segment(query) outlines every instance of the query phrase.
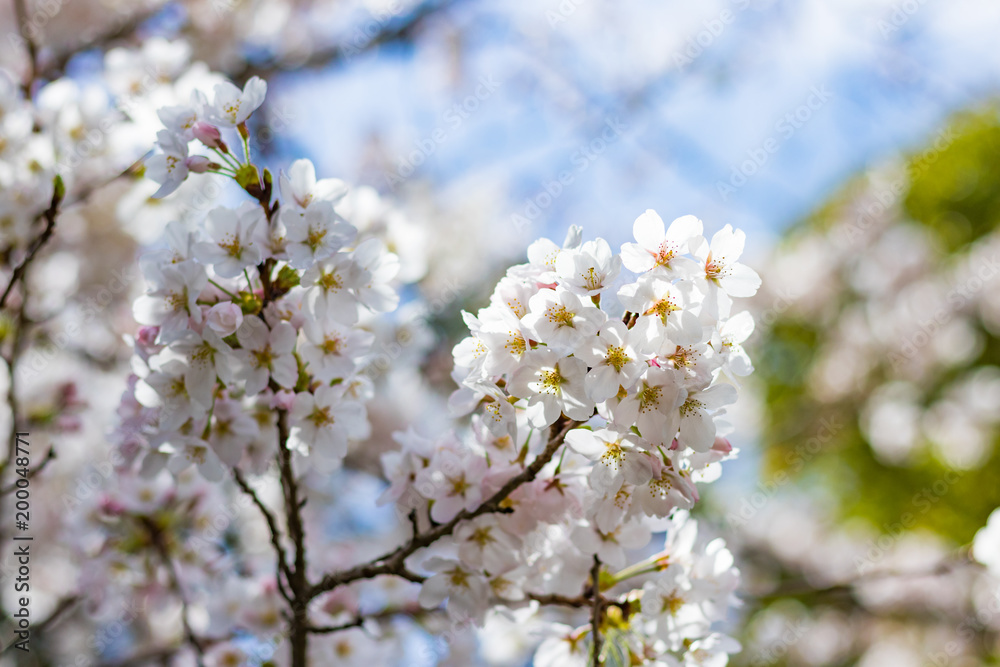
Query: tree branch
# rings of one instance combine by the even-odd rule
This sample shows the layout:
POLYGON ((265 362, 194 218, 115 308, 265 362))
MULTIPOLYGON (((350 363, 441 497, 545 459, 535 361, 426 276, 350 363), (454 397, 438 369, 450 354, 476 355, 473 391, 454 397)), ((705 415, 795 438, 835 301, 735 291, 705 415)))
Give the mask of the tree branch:
MULTIPOLYGON (((26 474, 26 479, 32 479, 35 475, 39 473, 47 466, 50 461, 54 460, 56 456, 54 448, 50 447, 47 452, 45 458, 36 466, 28 470, 26 474)), ((16 484, 10 484, 0 490, 0 496, 6 495, 16 490, 16 484)), ((9 460, 0 465, 0 471, 5 470, 11 461, 9 460)))
POLYGON ((601 641, 600 628, 602 616, 602 598, 600 594, 600 584, 599 579, 601 562, 596 553, 593 558, 593 565, 591 570, 592 586, 591 590, 592 600, 591 625, 593 644, 592 663, 593 667, 600 667, 601 658, 601 641))
POLYGON ((581 423, 561 417, 550 429, 551 437, 544 451, 522 472, 511 479, 491 497, 473 511, 463 510, 448 522, 437 526, 423 533, 415 535, 406 543, 395 550, 369 563, 323 577, 310 591, 310 599, 344 584, 363 579, 369 579, 382 575, 395 575, 414 581, 423 581, 422 577, 409 572, 405 566, 405 560, 416 551, 452 533, 459 523, 489 513, 505 511, 501 506, 502 501, 523 484, 534 480, 539 472, 552 458, 561 445, 567 432, 581 423))
POLYGON ((47 243, 53 234, 60 205, 65 192, 61 179, 56 177, 51 201, 48 209, 41 214, 46 222, 45 227, 41 233, 29 246, 28 252, 21 264, 14 269, 9 283, 0 298, 0 310, 4 307, 14 287, 24 276, 30 264, 34 259, 39 250, 47 243))
POLYGON ((258 508, 264 517, 269 529, 272 545, 276 551, 277 569, 277 580, 279 591, 290 604, 293 599, 282 581, 282 573, 290 585, 292 574, 288 564, 286 551, 281 542, 282 536, 276 518, 263 502, 255 491, 247 482, 238 468, 233 468, 234 480, 244 493, 250 497, 253 502, 258 508))

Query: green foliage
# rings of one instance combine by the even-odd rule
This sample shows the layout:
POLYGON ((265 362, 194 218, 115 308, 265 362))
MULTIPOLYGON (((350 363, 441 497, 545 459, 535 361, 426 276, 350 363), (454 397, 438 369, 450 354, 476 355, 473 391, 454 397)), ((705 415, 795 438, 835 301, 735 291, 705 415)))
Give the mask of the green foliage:
MULTIPOLYGON (((821 402, 809 391, 809 377, 824 342, 830 338, 831 324, 783 314, 755 352, 757 376, 764 386, 766 402, 763 435, 765 478, 782 471, 834 502, 833 513, 841 518, 864 517, 882 532, 894 532, 900 527, 931 530, 959 544, 967 543, 1000 501, 1000 459, 995 442, 992 453, 981 467, 961 473, 958 477, 929 453, 899 466, 887 464, 878 459, 859 427, 860 413, 870 390, 895 376, 889 363, 884 359, 858 393, 832 403, 821 402)), ((942 251, 942 263, 1000 224, 1000 124, 995 111, 962 114, 924 150, 907 158, 909 184, 901 199, 906 215, 933 235, 942 251)), ((859 183, 853 182, 790 232, 791 237, 827 230, 838 219, 851 215, 850 203, 859 183)), ((986 343, 978 358, 946 375, 935 375, 923 389, 929 402, 952 377, 983 364, 1000 365, 1000 342, 979 322, 975 323, 986 343)), ((845 286, 833 304, 841 310, 863 297, 845 286)), ((852 267, 840 267, 842 278, 852 267)))

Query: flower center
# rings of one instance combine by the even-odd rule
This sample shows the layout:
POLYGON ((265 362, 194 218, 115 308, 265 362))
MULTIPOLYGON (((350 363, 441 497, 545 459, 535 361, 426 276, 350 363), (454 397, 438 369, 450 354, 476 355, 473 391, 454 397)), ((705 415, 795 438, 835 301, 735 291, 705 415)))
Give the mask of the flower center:
POLYGON ((660 386, 646 386, 640 391, 638 396, 640 407, 640 411, 644 413, 655 409, 659 406, 659 402, 662 389, 660 386))
POLYGON ((546 311, 546 316, 550 322, 560 327, 568 326, 569 327, 575 327, 573 320, 574 318, 574 313, 570 311, 564 306, 560 304, 551 306, 546 311))
POLYGON ((605 359, 606 364, 613 367, 618 372, 620 373, 625 364, 632 360, 627 355, 624 348, 619 346, 608 347, 605 359))
POLYGON ((233 235, 228 235, 225 240, 217 243, 217 245, 227 253, 231 257, 238 259, 241 257, 243 249, 238 239, 233 235))
POLYGON ((704 404, 700 401, 693 398, 688 398, 680 408, 680 412, 683 417, 687 417, 700 411, 704 408, 704 404))
POLYGON ((542 370, 539 374, 540 377, 541 391, 545 393, 554 394, 558 392, 562 383, 566 381, 560 374, 557 368, 550 370, 542 370))
POLYGON ((319 428, 333 424, 335 420, 330 413, 330 407, 321 407, 316 406, 307 418, 317 428, 319 428))
POLYGON ((323 228, 318 229, 310 228, 307 236, 306 243, 310 250, 314 252, 319 248, 327 234, 327 229, 323 228))

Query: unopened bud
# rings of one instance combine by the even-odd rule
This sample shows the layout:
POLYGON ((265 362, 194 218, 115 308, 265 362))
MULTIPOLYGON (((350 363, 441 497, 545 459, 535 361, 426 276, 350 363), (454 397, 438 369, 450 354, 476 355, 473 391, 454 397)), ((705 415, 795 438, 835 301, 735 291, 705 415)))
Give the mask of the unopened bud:
POLYGON ((214 164, 208 157, 197 155, 186 158, 186 165, 191 172, 198 173, 204 173, 214 168, 216 168, 220 165, 214 164))
POLYGON ((194 137, 210 148, 215 148, 227 152, 224 142, 222 141, 220 132, 218 128, 202 121, 198 121, 193 125, 192 132, 194 137))

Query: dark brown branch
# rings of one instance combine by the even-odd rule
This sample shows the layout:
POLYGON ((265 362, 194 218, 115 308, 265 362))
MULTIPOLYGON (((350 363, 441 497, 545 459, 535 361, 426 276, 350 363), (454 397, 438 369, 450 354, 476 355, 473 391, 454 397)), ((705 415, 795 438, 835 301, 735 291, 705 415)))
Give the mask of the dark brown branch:
POLYGON ((9 283, 0 298, 0 310, 4 307, 15 285, 22 280, 29 266, 42 246, 46 244, 52 236, 55 226, 60 204, 65 193, 61 180, 57 177, 49 207, 41 216, 45 221, 45 227, 39 236, 35 238, 29 246, 28 252, 24 260, 14 269, 9 283))
POLYGON ((22 89, 26 99, 30 99, 34 82, 37 76, 38 68, 38 46, 30 34, 30 23, 25 0, 13 0, 16 20, 18 24, 20 34, 25 43, 28 57, 28 70, 27 75, 22 83, 22 89))
POLYGON ((249 496, 264 517, 269 529, 272 545, 276 553, 277 581, 279 591, 288 602, 292 603, 292 597, 281 578, 283 574, 290 585, 292 574, 288 564, 286 551, 281 542, 282 536, 276 518, 263 502, 255 491, 247 482, 238 468, 234 468, 233 472, 235 481, 244 493, 249 496))
POLYGON ((602 598, 600 594, 600 572, 601 562, 596 553, 593 558, 593 565, 591 570, 592 586, 591 591, 592 603, 591 624, 593 644, 592 661, 593 667, 600 667, 601 658, 601 641, 600 628, 602 617, 602 598))
POLYGON ((308 633, 308 604, 310 600, 310 586, 307 575, 305 535, 301 512, 304 500, 300 499, 298 483, 292 467, 292 453, 288 446, 289 432, 286 410, 278 410, 279 451, 278 460, 285 502, 286 523, 289 535, 294 547, 294 562, 289 583, 292 598, 290 632, 292 667, 305 667, 307 655, 308 633))
MULTIPOLYGON (((56 456, 54 448, 50 447, 47 452, 45 458, 36 466, 28 470, 26 474, 26 479, 31 479, 45 468, 50 461, 54 460, 56 456)), ((0 490, 0 496, 9 494, 16 490, 16 484, 10 484, 0 490)), ((4 470, 10 463, 10 459, 0 466, 0 470, 4 470)))
POLYGON ((197 656, 196 660, 198 667, 204 667, 203 660, 205 646, 195 634, 189 623, 189 603, 174 562, 170 555, 166 546, 163 541, 163 534, 151 520, 143 518, 142 522, 149 532, 154 546, 163 563, 167 570, 171 585, 181 602, 181 621, 186 641, 192 646, 197 656))
POLYGON ((395 550, 368 563, 336 573, 326 575, 310 590, 310 598, 350 582, 385 575, 393 575, 415 580, 405 566, 405 560, 415 552, 452 533, 458 524, 484 514, 505 511, 500 504, 523 484, 534 480, 543 467, 549 462, 562 444, 567 432, 581 423, 561 417, 550 429, 551 437, 544 451, 522 472, 508 481, 501 489, 474 510, 462 510, 451 520, 413 537, 406 543, 395 550))
POLYGON ((62 599, 47 617, 33 626, 33 630, 39 634, 47 630, 58 621, 60 617, 79 602, 83 599, 78 595, 72 595, 62 599))
POLYGON ((315 634, 327 634, 334 633, 361 626, 368 620, 384 620, 399 616, 415 617, 429 612, 418 605, 413 605, 408 607, 396 608, 388 608, 369 614, 357 614, 354 619, 341 625, 329 626, 308 626, 308 632, 315 634))

